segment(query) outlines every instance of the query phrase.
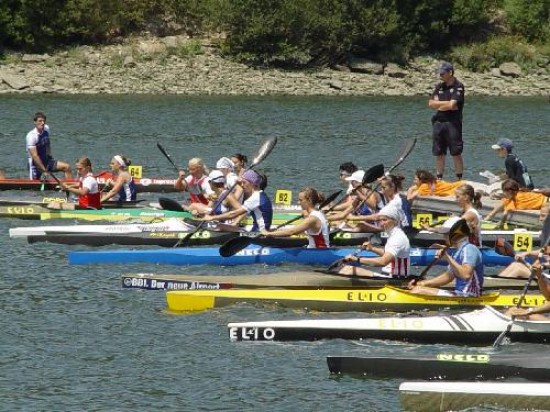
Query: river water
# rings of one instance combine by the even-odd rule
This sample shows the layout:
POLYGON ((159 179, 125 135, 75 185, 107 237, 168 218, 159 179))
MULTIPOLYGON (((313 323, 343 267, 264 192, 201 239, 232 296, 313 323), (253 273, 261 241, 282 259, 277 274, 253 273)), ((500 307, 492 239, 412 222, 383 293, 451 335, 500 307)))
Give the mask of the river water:
MULTIPOLYGON (((280 344, 230 344, 225 324, 231 321, 279 319, 321 316, 273 307, 240 306, 191 315, 167 314, 164 293, 121 290, 120 274, 130 272, 225 274, 261 273, 295 270, 297 266, 224 268, 209 266, 193 268, 148 265, 69 267, 65 252, 76 247, 45 244, 30 245, 8 237, 10 227, 45 224, 6 219, 0 221, 0 259, 4 277, 0 285, 1 330, 0 335, 0 410, 228 410, 326 410, 399 411, 398 380, 373 380, 329 376, 325 356, 342 354, 415 355, 448 351, 471 352, 475 349, 441 345, 424 346, 376 341, 352 342, 344 341, 280 344)), ((0 96, 1 166, 10 177, 25 177, 25 135, 32 127, 33 112, 41 110, 47 113, 55 158, 73 162, 80 156, 88 155, 98 170, 106 167, 113 154, 124 154, 143 167, 145 176, 174 176, 173 168, 156 148, 158 141, 170 152, 177 164, 185 164, 190 157, 199 156, 212 166, 219 157, 239 152, 252 155, 266 138, 277 135, 279 144, 259 168, 269 175, 269 194, 279 187, 296 191, 307 184, 329 192, 338 189, 338 164, 350 160, 365 168, 381 162, 389 167, 395 160, 395 153, 405 139, 418 138, 417 146, 398 171, 406 175, 408 185, 415 168, 434 168, 431 154, 430 115, 424 98, 276 98, 113 96, 0 96)), ((512 138, 538 186, 549 184, 548 141, 550 104, 542 98, 469 98, 465 108, 466 178, 479 180, 479 171, 503 169, 503 160, 496 157, 490 147, 498 137, 512 138)), ((509 345, 504 351, 541 351, 538 345, 509 345)), ((3 197, 29 196, 3 192, 3 197)), ((361 316, 327 314, 323 316, 361 316)))

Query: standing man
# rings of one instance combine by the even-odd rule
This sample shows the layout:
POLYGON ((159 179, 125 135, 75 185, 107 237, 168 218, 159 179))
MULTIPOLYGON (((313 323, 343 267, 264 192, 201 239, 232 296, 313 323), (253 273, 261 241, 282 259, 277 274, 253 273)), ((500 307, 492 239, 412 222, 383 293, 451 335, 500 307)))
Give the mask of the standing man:
POLYGON ((526 166, 522 160, 518 158, 518 156, 512 152, 514 146, 512 141, 506 138, 498 139, 497 143, 491 146, 494 151, 495 149, 498 156, 505 159, 506 178, 507 178, 516 180, 521 188, 534 189, 534 185, 529 174, 526 166))
POLYGON ((462 115, 464 103, 464 85, 454 77, 454 69, 452 64, 447 62, 443 62, 438 70, 441 81, 436 87, 429 100, 428 105, 430 108, 436 110, 436 114, 432 117, 433 133, 433 141, 432 152, 436 159, 436 167, 437 179, 443 179, 445 167, 445 160, 447 149, 453 158, 456 177, 461 181, 463 174, 463 161, 462 154, 463 150, 462 129, 462 115))
POLYGON ((28 157, 29 179, 40 179, 43 173, 61 171, 65 173, 65 179, 72 179, 72 173, 69 163, 54 160, 51 154, 49 134, 49 128, 46 124, 46 118, 45 114, 41 112, 37 112, 34 117, 35 128, 28 133, 26 137, 26 145, 28 157))

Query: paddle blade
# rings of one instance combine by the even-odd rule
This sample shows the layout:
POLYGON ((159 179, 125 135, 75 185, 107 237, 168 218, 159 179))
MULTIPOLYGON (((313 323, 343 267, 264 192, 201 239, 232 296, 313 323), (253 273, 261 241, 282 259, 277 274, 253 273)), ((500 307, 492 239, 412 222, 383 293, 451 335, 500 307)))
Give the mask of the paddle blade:
POLYGON ((249 168, 252 168, 260 163, 268 156, 275 146, 277 142, 277 137, 275 136, 265 141, 262 145, 253 159, 251 164, 249 168))
POLYGON ((329 196, 319 205, 319 209, 322 209, 327 206, 331 203, 341 194, 343 190, 340 190, 333 193, 329 196))
POLYGON ((499 255, 514 257, 515 255, 516 254, 512 244, 501 237, 498 237, 495 241, 495 250, 499 255))
POLYGON ((179 172, 179 169, 173 161, 171 157, 166 151, 161 144, 157 142, 157 147, 166 158, 169 161, 176 171, 177 172, 179 172))
POLYGON ((548 214, 545 219, 543 223, 543 226, 541 232, 541 236, 540 240, 541 248, 543 248, 549 244, 550 242, 550 214, 548 214))
POLYGON ((416 144, 417 139, 415 138, 413 139, 407 140, 403 143, 398 152, 398 156, 396 161, 395 164, 384 174, 388 175, 405 160, 412 151, 416 144))
POLYGON ((184 208, 182 207, 180 203, 174 200, 169 198, 168 198, 163 197, 159 198, 159 203, 162 209, 172 211, 181 212, 185 212, 184 208))
POLYGON ((383 176, 384 176, 384 165, 382 164, 378 164, 366 170, 362 181, 362 185, 366 185, 371 183, 375 181, 379 178, 383 176))
POLYGON ((230 257, 234 255, 248 246, 254 241, 254 238, 246 236, 240 236, 227 241, 219 248, 219 252, 220 256, 225 257, 230 257))

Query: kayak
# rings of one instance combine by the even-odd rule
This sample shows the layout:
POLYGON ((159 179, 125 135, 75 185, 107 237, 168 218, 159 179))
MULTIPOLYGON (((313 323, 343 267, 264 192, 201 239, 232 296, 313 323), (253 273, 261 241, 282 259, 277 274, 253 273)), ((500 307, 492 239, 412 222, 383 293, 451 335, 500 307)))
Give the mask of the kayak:
MULTIPOLYGON (((417 343, 447 343, 469 345, 491 345, 502 332, 506 330, 511 318, 495 310, 492 306, 513 306, 519 299, 519 294, 506 294, 490 293, 478 298, 456 298, 417 296, 388 286, 378 291, 359 291, 349 292, 349 302, 356 303, 360 297, 364 297, 365 303, 361 309, 370 308, 393 310, 404 310, 423 309, 436 310, 443 307, 462 308, 469 306, 491 305, 482 309, 455 315, 357 318, 340 319, 313 319, 232 323, 228 324, 230 341, 289 341, 302 340, 313 341, 321 339, 364 339, 368 338, 398 340, 417 343)), ((550 340, 550 321, 531 321, 515 319, 507 337, 513 341, 545 343, 550 340)), ((216 304, 218 299, 223 302, 229 300, 232 290, 223 291, 196 291, 190 292, 180 291, 166 292, 170 309, 183 310, 187 307, 193 307, 193 297, 203 297, 204 306, 216 304), (206 302, 207 292, 212 298, 210 302, 206 302), (187 305, 186 296, 192 297, 187 305)), ((286 305, 287 301, 293 304, 300 302, 311 309, 306 299, 314 300, 318 296, 316 303, 322 304, 322 296, 326 296, 326 301, 333 304, 337 294, 345 291, 319 291, 291 294, 296 291, 285 291, 276 295, 281 296, 282 302, 274 296, 269 300, 286 305)), ((525 306, 537 306, 545 300, 542 295, 527 295, 525 306)), ((361 306, 361 301, 354 309, 361 306)), ((327 311, 333 308, 329 305, 327 311)))
MULTIPOLYGON (((515 305, 519 299, 519 294, 502 294, 495 292, 487 293, 480 297, 455 297, 416 295, 406 290, 388 286, 380 288, 365 290, 357 289, 332 289, 328 290, 306 289, 287 290, 283 289, 237 289, 213 291, 167 291, 166 296, 169 309, 176 312, 197 311, 222 307, 241 302, 269 304, 276 304, 284 307, 322 311, 403 311, 450 308, 456 309, 478 307, 488 305, 502 307, 515 305)), ((402 324, 407 326, 411 323, 417 324, 407 319, 400 319, 394 326, 389 320, 382 325, 388 325, 386 330, 375 331, 381 335, 386 331, 390 336, 402 324)), ((527 306, 536 306, 544 302, 542 295, 534 295, 528 294, 525 301, 527 306)), ((380 323, 379 319, 368 321, 363 319, 356 321, 349 320, 350 323, 357 322, 357 327, 365 328, 365 321, 375 329, 380 323)), ((332 322, 336 334, 344 323, 341 319, 332 322)), ((437 318, 442 327, 450 327, 447 323, 437 318)), ((359 329, 355 335, 360 336, 363 331, 359 329)), ((403 332, 397 331, 398 336, 403 337, 403 332)), ((310 331, 306 330, 304 336, 309 336, 310 331)), ((343 332, 350 334, 354 333, 352 328, 351 332, 343 332)), ((419 321, 422 326, 424 321, 419 321)), ((501 328, 499 332, 505 329, 501 328)))
MULTIPOLYGON (((116 225, 116 228, 112 229, 115 225, 104 225, 99 227, 81 225, 67 227, 51 230, 46 229, 43 234, 30 235, 26 234, 33 231, 26 228, 18 228, 10 229, 10 237, 26 237, 29 243, 46 242, 71 245, 102 246, 114 244, 132 246, 143 245, 167 247, 173 247, 180 240, 196 229, 195 225, 188 228, 178 228, 179 224, 169 225, 161 223, 135 225, 116 225), (80 228, 85 230, 89 228, 89 232, 79 233, 80 228), (127 229, 123 226, 132 226, 127 229)), ((220 245, 243 234, 247 235, 253 235, 257 233, 217 231, 205 228, 193 234, 187 246, 220 245)), ((350 236, 342 236, 340 231, 330 234, 331 243, 334 247, 357 246, 373 238, 373 234, 365 233, 354 233, 350 236)), ((307 245, 308 240, 305 234, 288 237, 270 237, 262 240, 262 245, 274 247, 303 247, 307 245)), ((244 228, 249 230, 251 224, 244 228)))
MULTIPOLYGON (((448 215, 449 213, 462 214, 462 210, 456 202, 454 196, 450 197, 426 196, 416 198, 411 205, 411 210, 417 215, 420 213, 438 215, 448 215)), ((539 229, 542 227, 542 223, 539 210, 517 210, 509 212, 507 219, 508 223, 526 227, 539 229)), ((482 208, 478 209, 480 213, 484 216, 491 212, 496 205, 500 204, 500 200, 494 200, 484 199, 482 208)), ((493 219, 497 221, 502 218, 502 213, 497 213, 493 219)))
MULTIPOLYGON (((113 244, 134 246, 145 245, 168 247, 173 247, 177 240, 187 235, 184 229, 169 226, 163 227, 158 225, 151 230, 144 224, 139 225, 142 230, 135 230, 135 225, 128 225, 127 232, 123 225, 118 225, 114 236, 114 230, 105 230, 103 226, 88 225, 23 228, 10 229, 10 237, 27 237, 28 243, 48 242, 52 243, 94 246, 101 246, 113 244)), ((483 236, 485 246, 494 247, 497 238, 502 238, 513 245, 526 245, 531 248, 539 246, 539 232, 516 230, 514 231, 487 231, 483 236)), ((384 234, 360 233, 341 231, 336 231, 330 234, 332 247, 358 246, 367 241, 380 244, 384 244, 387 238, 384 234)), ((238 232, 227 232, 205 229, 194 235, 189 245, 220 245, 232 238, 239 236, 238 232)), ((281 247, 297 247, 306 246, 308 242, 306 234, 289 237, 274 237, 262 239, 262 246, 281 247)), ((435 243, 442 243, 442 236, 434 233, 423 231, 408 235, 412 246, 420 247, 428 247, 435 243)))
MULTIPOLYGON (((31 190, 35 191, 50 190, 56 190, 59 185, 57 181, 53 180, 48 180, 44 181, 40 180, 18 179, 0 179, 0 190, 31 190)), ((176 179, 150 178, 134 178, 137 192, 177 192, 174 186, 176 179)), ((109 173, 105 174, 101 174, 96 177, 101 191, 103 188, 109 179, 109 173)), ((61 180, 65 182, 74 184, 74 180, 70 181, 61 180)))
POLYGON ((178 212, 148 208, 135 208, 88 210, 59 210, 49 209, 40 205, 35 205, 31 206, 0 206, 0 217, 16 218, 20 219, 33 220, 68 219, 94 221, 105 220, 110 221, 139 220, 147 222, 156 221, 176 217, 191 217, 191 214, 186 212, 178 212))
MULTIPOLYGON (((62 203, 66 203, 67 202, 65 198, 45 197, 41 201, 33 200, 22 200, 4 199, 0 199, 0 207, 5 206, 16 206, 20 207, 39 206, 46 208, 49 203, 55 201, 62 203)), ((115 201, 108 201, 102 202, 102 208, 112 209, 113 208, 133 208, 140 207, 141 199, 136 201, 125 201, 121 202, 115 201)))
POLYGON ((402 410, 421 412, 439 412, 469 410, 477 410, 472 408, 484 406, 483 410, 496 410, 495 407, 501 407, 505 410, 550 410, 550 384, 546 383, 514 382, 424 382, 402 382, 399 387, 402 410))
POLYGON ((371 378, 417 379, 428 380, 499 380, 513 378, 520 378, 535 381, 550 382, 550 356, 546 354, 538 354, 526 353, 518 354, 469 352, 461 353, 449 353, 445 352, 427 356, 408 357, 366 356, 327 356, 328 368, 332 374, 351 374, 371 378))
MULTIPOLYGON (((187 248, 129 250, 81 251, 68 251, 69 264, 112 263, 146 263, 181 265, 201 265, 206 264, 226 266, 253 264, 264 264, 273 265, 285 262, 313 265, 322 265, 327 266, 339 259, 353 253, 357 253, 357 249, 347 248, 331 248, 323 249, 263 247, 252 245, 229 257, 222 257, 219 253, 219 248, 215 247, 187 248)), ((427 266, 435 257, 436 249, 412 248, 410 255, 411 264, 417 266, 427 266)), ((505 266, 513 261, 511 257, 498 254, 493 250, 484 248, 482 251, 483 261, 486 266, 505 266)), ((359 255, 363 257, 378 257, 374 252, 362 251, 359 255)))
MULTIPOLYGON (((384 277, 368 279, 334 274, 327 271, 296 271, 279 273, 251 275, 201 275, 145 273, 125 274, 121 276, 122 288, 150 290, 175 290, 210 289, 231 289, 235 288, 246 289, 269 288, 302 289, 370 288, 379 288, 387 285, 391 285, 404 287, 413 277, 406 279, 395 279, 384 277)), ((525 279, 500 278, 496 277, 486 277, 484 281, 484 289, 522 289, 526 283, 525 279)), ((537 284, 531 283, 530 287, 534 290, 538 288, 537 284)))

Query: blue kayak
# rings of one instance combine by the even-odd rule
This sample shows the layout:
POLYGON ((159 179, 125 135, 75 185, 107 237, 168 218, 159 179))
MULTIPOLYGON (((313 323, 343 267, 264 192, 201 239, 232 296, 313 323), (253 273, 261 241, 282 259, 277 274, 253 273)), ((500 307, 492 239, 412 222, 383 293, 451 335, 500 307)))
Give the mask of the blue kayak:
MULTIPOLYGON (((277 248, 252 245, 230 257, 224 257, 220 256, 218 247, 203 247, 160 249, 125 250, 85 251, 70 251, 68 255, 69 263, 75 265, 97 263, 147 263, 181 265, 212 265, 229 266, 253 264, 264 264, 273 265, 285 262, 326 266, 350 254, 356 253, 357 249, 347 248, 312 249, 302 248, 277 248)), ((435 258, 436 249, 422 248, 411 248, 411 264, 415 266, 426 266, 435 258)), ((513 261, 511 257, 500 255, 492 249, 484 248, 482 252, 485 266, 505 266, 513 261)), ((363 251, 359 256, 366 257, 377 257, 373 252, 363 251)))

